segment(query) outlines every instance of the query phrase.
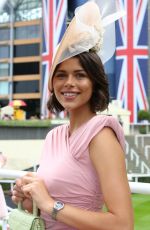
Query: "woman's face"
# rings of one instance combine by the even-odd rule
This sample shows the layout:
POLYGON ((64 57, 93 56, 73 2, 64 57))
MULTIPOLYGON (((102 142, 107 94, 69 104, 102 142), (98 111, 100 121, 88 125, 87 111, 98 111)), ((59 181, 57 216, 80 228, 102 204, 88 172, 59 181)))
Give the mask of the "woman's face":
POLYGON ((92 95, 92 83, 89 77, 81 65, 78 59, 79 58, 71 58, 67 60, 66 60, 60 64, 58 68, 53 77, 53 87, 55 95, 60 104, 67 110, 70 111, 83 108, 86 107, 90 107, 89 101, 92 95))

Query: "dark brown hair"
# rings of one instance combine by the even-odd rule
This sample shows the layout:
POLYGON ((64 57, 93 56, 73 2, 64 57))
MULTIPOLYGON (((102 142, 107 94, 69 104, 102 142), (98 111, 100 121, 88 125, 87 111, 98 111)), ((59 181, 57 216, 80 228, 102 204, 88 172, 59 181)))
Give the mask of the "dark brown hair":
MULTIPOLYGON (((105 110, 108 106, 109 102, 109 88, 107 78, 104 69, 103 65, 100 58, 96 53, 91 51, 92 52, 84 52, 73 57, 74 58, 78 58, 79 61, 81 65, 88 75, 90 79, 93 84, 93 93, 91 98, 90 101, 91 110, 94 112, 101 111, 105 110)), ((52 112, 60 112, 64 110, 64 107, 60 104, 56 98, 55 94, 53 93, 50 97, 47 104, 48 109, 52 112)), ((54 76, 60 64, 59 63, 56 68, 53 75, 54 76)))

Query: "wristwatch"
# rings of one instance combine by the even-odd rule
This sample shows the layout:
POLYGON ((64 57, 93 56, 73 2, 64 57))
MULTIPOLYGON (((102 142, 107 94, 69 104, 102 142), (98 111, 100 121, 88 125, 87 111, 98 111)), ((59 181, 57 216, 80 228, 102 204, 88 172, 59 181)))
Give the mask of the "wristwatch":
POLYGON ((52 219, 56 220, 57 213, 64 208, 64 203, 60 201, 55 201, 54 204, 51 215, 52 219))

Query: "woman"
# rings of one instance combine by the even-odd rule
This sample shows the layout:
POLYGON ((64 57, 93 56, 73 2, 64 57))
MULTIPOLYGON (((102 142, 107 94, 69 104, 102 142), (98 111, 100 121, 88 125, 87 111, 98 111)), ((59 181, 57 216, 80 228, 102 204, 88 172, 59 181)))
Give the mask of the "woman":
POLYGON ((46 138, 39 168, 37 174, 29 173, 22 178, 17 180, 14 187, 12 199, 16 203, 22 201, 24 208, 32 211, 32 198, 40 210, 42 218, 45 219, 46 229, 63 230, 71 230, 75 229, 90 230, 125 230, 133 230, 133 214, 130 195, 130 191, 126 174, 125 162, 123 150, 124 148, 124 138, 121 126, 116 119, 110 116, 96 115, 96 111, 102 111, 108 107, 109 99, 109 94, 108 83, 106 78, 101 60, 94 50, 94 49, 74 55, 60 62, 53 66, 49 83, 49 88, 52 94, 48 103, 49 110, 59 112, 64 110, 68 111, 70 123, 55 128, 49 132, 46 138), (103 211, 103 204, 105 204, 107 211, 103 211))
POLYGON ((35 200, 37 205, 41 211, 42 216, 45 220, 47 224, 47 229, 122 229, 133 229, 132 222, 132 212, 129 188, 126 173, 123 149, 124 142, 122 130, 117 120, 110 116, 96 115, 96 111, 103 110, 107 108, 109 100, 108 85, 100 58, 93 52, 86 52, 67 60, 57 66, 53 76, 53 94, 52 99, 49 103, 49 107, 61 111, 64 107, 69 113, 70 125, 64 125, 56 128, 49 133, 46 138, 45 147, 38 172, 38 177, 30 174, 16 181, 17 186, 13 193, 13 199, 16 203, 19 200, 17 190, 21 188, 22 193, 23 203, 27 210, 31 204, 31 197, 35 200), (54 203, 56 200, 60 201, 65 205, 56 215, 57 222, 51 218, 54 203), (102 212, 103 202, 107 206, 108 212, 102 212))

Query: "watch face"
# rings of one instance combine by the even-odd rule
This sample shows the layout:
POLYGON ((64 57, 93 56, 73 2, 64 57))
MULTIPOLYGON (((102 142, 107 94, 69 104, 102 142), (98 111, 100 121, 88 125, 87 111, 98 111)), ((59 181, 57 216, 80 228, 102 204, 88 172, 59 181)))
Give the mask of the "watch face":
POLYGON ((58 202, 55 202, 54 207, 56 210, 60 210, 64 207, 64 203, 60 201, 56 201, 58 202))

